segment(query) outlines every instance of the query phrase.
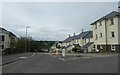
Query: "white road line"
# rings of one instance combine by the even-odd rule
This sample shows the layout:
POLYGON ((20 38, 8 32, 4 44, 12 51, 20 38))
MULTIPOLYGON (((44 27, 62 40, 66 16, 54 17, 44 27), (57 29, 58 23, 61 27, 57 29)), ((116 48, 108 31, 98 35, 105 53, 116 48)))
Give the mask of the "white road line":
POLYGON ((59 60, 66 61, 66 60, 62 58, 58 58, 61 59, 59 60))

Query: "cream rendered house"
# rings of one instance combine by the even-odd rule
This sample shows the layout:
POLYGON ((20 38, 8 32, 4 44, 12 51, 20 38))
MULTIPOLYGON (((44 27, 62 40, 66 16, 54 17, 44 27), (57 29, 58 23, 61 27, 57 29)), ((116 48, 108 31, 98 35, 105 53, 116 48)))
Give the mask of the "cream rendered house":
POLYGON ((3 51, 9 48, 11 48, 12 44, 13 41, 17 41, 17 39, 16 35, 15 35, 11 32, 6 30, 6 29, 0 27, 0 47, 1 51, 3 51))
MULTIPOLYGON (((75 32, 73 36, 70 36, 63 41, 62 46, 64 46, 66 48, 67 52, 68 52, 73 49, 71 48, 75 48, 77 45, 77 48, 79 44, 79 48, 83 48, 81 47, 83 46, 90 42, 93 42, 93 38, 92 40, 93 36, 93 35, 92 31, 87 31, 83 32, 79 33, 81 34, 75 35, 75 32)), ((93 44, 94 43, 92 43, 92 44, 93 44)), ((89 46, 88 45, 88 47, 89 47, 89 46)))
POLYGON ((116 51, 120 49, 120 13, 115 11, 114 11, 110 13, 97 20, 91 24, 93 27, 92 26, 93 30, 93 39, 95 46, 96 51, 97 49, 101 51, 102 50, 104 50, 109 51, 107 50, 112 51, 116 51))

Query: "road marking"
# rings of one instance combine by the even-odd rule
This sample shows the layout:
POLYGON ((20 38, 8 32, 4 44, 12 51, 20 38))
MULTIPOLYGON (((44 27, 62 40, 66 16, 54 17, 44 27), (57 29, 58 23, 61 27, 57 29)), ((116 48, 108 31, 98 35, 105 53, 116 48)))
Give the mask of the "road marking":
POLYGON ((59 60, 66 61, 66 60, 62 58, 58 58, 61 59, 59 60))

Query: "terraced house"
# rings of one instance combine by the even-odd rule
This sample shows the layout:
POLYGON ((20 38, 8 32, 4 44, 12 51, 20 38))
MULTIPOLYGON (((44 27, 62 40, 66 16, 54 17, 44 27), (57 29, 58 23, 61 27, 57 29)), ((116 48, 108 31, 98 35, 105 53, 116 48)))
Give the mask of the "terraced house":
POLYGON ((92 26, 93 30, 93 39, 95 48, 97 51, 97 49, 101 51, 103 50, 104 52, 104 50, 107 51, 118 51, 120 48, 120 12, 118 12, 114 11, 106 15, 95 21, 91 24, 93 27, 92 26))
POLYGON ((13 42, 16 41, 17 41, 17 36, 12 33, 13 32, 8 31, 5 29, 1 27, 0 28, 0 48, 1 50, 0 51, 4 53, 4 51, 12 47, 13 42))
POLYGON ((83 49, 87 51, 84 52, 88 52, 92 51, 92 49, 91 47, 88 51, 88 49, 93 43, 93 38, 92 40, 93 36, 93 32, 91 31, 87 31, 83 32, 79 33, 81 34, 75 35, 75 32, 73 36, 70 36, 63 41, 62 46, 64 46, 67 52, 71 52, 73 48, 78 48, 78 52, 77 50, 78 53, 80 50, 80 53, 82 49, 83 51, 83 49), (84 47, 83 46, 87 44, 89 43, 90 43, 90 44, 84 47))

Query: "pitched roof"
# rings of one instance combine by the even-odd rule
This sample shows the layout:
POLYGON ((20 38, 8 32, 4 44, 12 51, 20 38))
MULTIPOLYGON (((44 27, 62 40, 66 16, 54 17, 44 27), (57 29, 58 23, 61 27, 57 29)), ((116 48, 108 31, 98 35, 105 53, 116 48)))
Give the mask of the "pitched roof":
POLYGON ((93 31, 88 31, 90 32, 83 37, 84 38, 92 38, 93 36, 93 31))
POLYGON ((75 39, 84 38, 84 37, 87 38, 92 38, 92 31, 84 31, 86 32, 81 32, 81 33, 75 36, 70 37, 66 38, 63 42, 69 42, 75 39))
POLYGON ((87 43, 82 47, 83 49, 87 48, 95 42, 89 42, 87 43))
POLYGON ((77 37, 75 36, 70 37, 66 38, 63 42, 69 42, 77 37))
POLYGON ((14 37, 18 37, 16 35, 9 31, 8 31, 4 28, 0 27, 0 30, 2 30, 2 32, 8 32, 6 33, 10 34, 10 36, 14 38, 14 37))
POLYGON ((92 25, 96 23, 97 22, 107 19, 111 19, 116 16, 120 16, 120 12, 112 11, 112 12, 106 15, 92 23, 90 24, 92 25))
POLYGON ((78 48, 82 47, 78 44, 74 44, 73 43, 74 47, 78 48))
POLYGON ((76 36, 76 39, 83 38, 87 33, 88 35, 89 31, 84 31, 86 32, 83 32, 76 36))

